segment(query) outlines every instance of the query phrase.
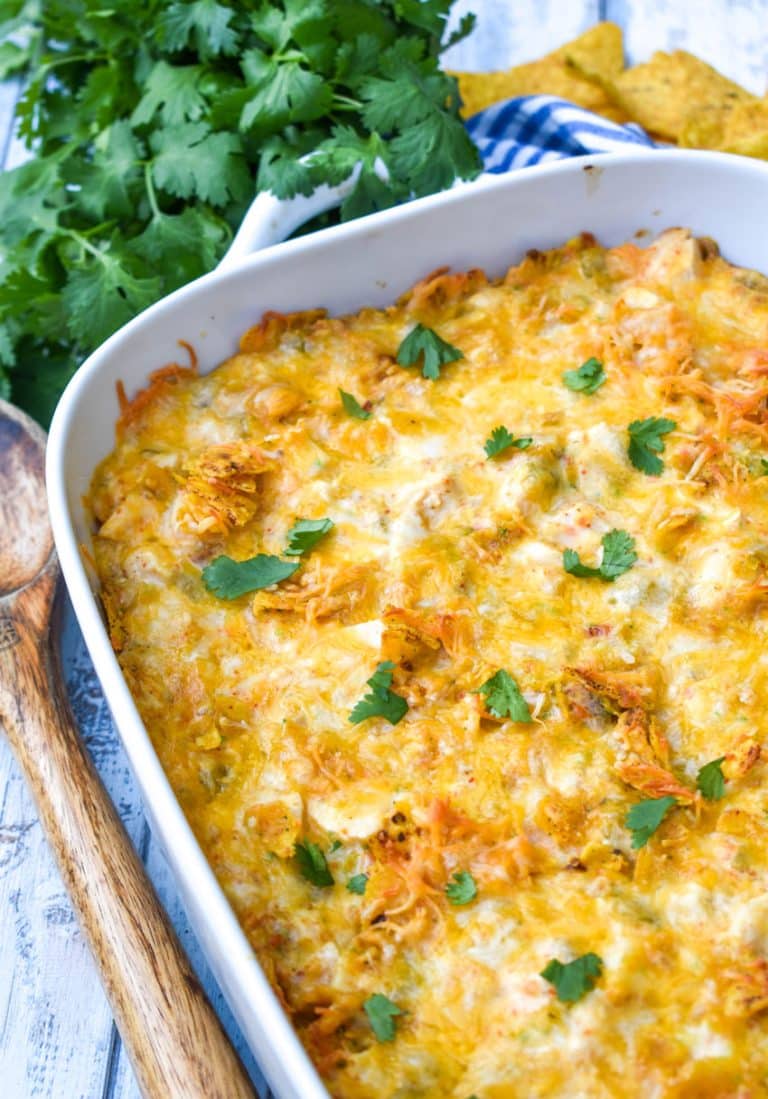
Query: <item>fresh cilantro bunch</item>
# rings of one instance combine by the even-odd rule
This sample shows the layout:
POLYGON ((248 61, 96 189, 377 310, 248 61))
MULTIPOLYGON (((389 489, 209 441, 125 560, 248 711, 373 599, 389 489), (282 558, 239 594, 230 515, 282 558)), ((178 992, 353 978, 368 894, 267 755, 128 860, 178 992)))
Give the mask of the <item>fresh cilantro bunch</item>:
POLYGON ((281 198, 310 193, 320 183, 338 184, 360 164, 360 175, 340 214, 348 219, 450 186, 455 178, 472 178, 479 169, 479 157, 460 120, 457 82, 439 70, 440 52, 472 29, 471 17, 446 41, 446 23, 452 0, 248 0, 233 6, 213 0, 148 1, 138 5, 122 0, 0 0, 0 78, 18 73, 25 89, 16 109, 18 129, 35 158, 0 177, 0 396, 10 397, 46 423, 59 393, 81 359, 123 323, 165 294, 212 268, 225 250, 247 206, 258 190, 269 189, 281 198))

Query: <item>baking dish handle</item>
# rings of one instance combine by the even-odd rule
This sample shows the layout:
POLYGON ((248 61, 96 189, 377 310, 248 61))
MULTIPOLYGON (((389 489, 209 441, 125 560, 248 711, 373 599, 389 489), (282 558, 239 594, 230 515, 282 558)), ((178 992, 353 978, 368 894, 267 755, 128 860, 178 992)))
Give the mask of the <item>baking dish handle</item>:
MULTIPOLYGON (((359 173, 357 168, 340 184, 335 186, 321 185, 308 196, 298 195, 290 199, 279 199, 270 192, 263 192, 258 195, 249 208, 228 250, 218 265, 218 270, 227 270, 237 265, 251 253, 285 240, 298 228, 313 217, 339 206, 353 190, 359 173)), ((456 181, 454 188, 477 186, 479 182, 495 177, 488 173, 481 173, 473 181, 456 181)))
POLYGON ((270 192, 261 192, 250 206, 227 252, 219 263, 218 270, 226 270, 236 265, 251 253, 284 240, 309 219, 336 207, 351 193, 358 174, 357 170, 338 186, 321 185, 308 196, 298 195, 290 199, 279 199, 270 192))

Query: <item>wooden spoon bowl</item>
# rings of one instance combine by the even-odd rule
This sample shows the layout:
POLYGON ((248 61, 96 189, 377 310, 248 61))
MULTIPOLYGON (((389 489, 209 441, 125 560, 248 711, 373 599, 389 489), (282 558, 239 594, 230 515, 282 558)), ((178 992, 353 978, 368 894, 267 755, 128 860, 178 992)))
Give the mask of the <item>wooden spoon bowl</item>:
POLYGON ((195 976, 94 767, 63 699, 60 670, 51 645, 51 620, 63 595, 47 509, 44 476, 45 434, 19 410, 0 399, 0 719, 34 795, 43 824, 82 927, 89 942, 142 1094, 149 1099, 253 1099, 255 1091, 195 976))
POLYGON ((45 435, 39 427, 4 403, 0 402, 0 528, 0 599, 35 580, 53 554, 53 538, 48 520, 44 480, 44 461, 45 435), (15 541, 11 541, 11 532, 15 532, 15 541))

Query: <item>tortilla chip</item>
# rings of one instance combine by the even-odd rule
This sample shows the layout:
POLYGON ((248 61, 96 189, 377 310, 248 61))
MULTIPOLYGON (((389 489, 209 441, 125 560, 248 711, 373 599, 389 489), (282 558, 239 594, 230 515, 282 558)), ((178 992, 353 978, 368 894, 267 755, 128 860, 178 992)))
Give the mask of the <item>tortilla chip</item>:
POLYGON ((552 56, 559 54, 564 55, 569 65, 576 64, 608 80, 624 70, 624 51, 622 31, 617 24, 610 22, 600 22, 575 39, 561 47, 552 56))
POLYGON ((612 83, 623 70, 623 42, 621 29, 614 23, 604 22, 595 25, 582 35, 542 58, 504 71, 487 73, 456 73, 463 102, 462 115, 468 117, 500 100, 521 95, 548 94, 558 96, 617 121, 624 121, 628 116, 610 100, 600 81, 612 83))
POLYGON ((719 112, 716 126, 709 119, 709 130, 703 125, 696 111, 691 112, 682 136, 685 142, 695 141, 700 147, 715 148, 734 153, 762 158, 768 158, 768 100, 751 97, 750 100, 742 99, 731 104, 728 110, 719 112))
POLYGON ((735 154, 768 160, 768 131, 764 130, 762 133, 750 135, 732 143, 725 151, 735 154))
POLYGON ((636 121, 652 136, 688 147, 715 149, 768 159, 768 98, 760 99, 687 51, 656 52, 650 61, 623 71, 623 46, 621 29, 613 23, 603 22, 543 58, 501 72, 456 74, 464 105, 461 113, 467 117, 498 101, 520 95, 553 94, 618 122, 636 121))
POLYGON ((685 133, 692 135, 687 123, 694 120, 697 112, 702 112, 703 130, 693 129, 696 136, 712 140, 720 124, 719 113, 726 114, 738 102, 755 102, 757 98, 695 56, 683 51, 670 53, 656 52, 650 61, 627 69, 604 87, 616 104, 654 136, 673 141, 679 141, 685 133))
POLYGON ((737 100, 729 101, 723 103, 689 107, 689 111, 681 129, 678 139, 678 144, 684 147, 706 149, 719 149, 722 145, 727 117, 737 104, 737 100))

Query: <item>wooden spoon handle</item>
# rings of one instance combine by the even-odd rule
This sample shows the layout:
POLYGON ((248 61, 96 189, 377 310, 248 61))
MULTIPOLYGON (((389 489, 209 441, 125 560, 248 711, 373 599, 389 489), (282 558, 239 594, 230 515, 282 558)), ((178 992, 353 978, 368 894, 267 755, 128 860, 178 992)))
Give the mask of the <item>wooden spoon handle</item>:
POLYGON ((254 1089, 197 979, 93 765, 62 696, 60 675, 46 645, 39 646, 23 628, 0 652, 0 715, 35 798, 44 827, 83 930, 93 951, 106 992, 141 1091, 147 1099, 254 1099, 254 1089))

